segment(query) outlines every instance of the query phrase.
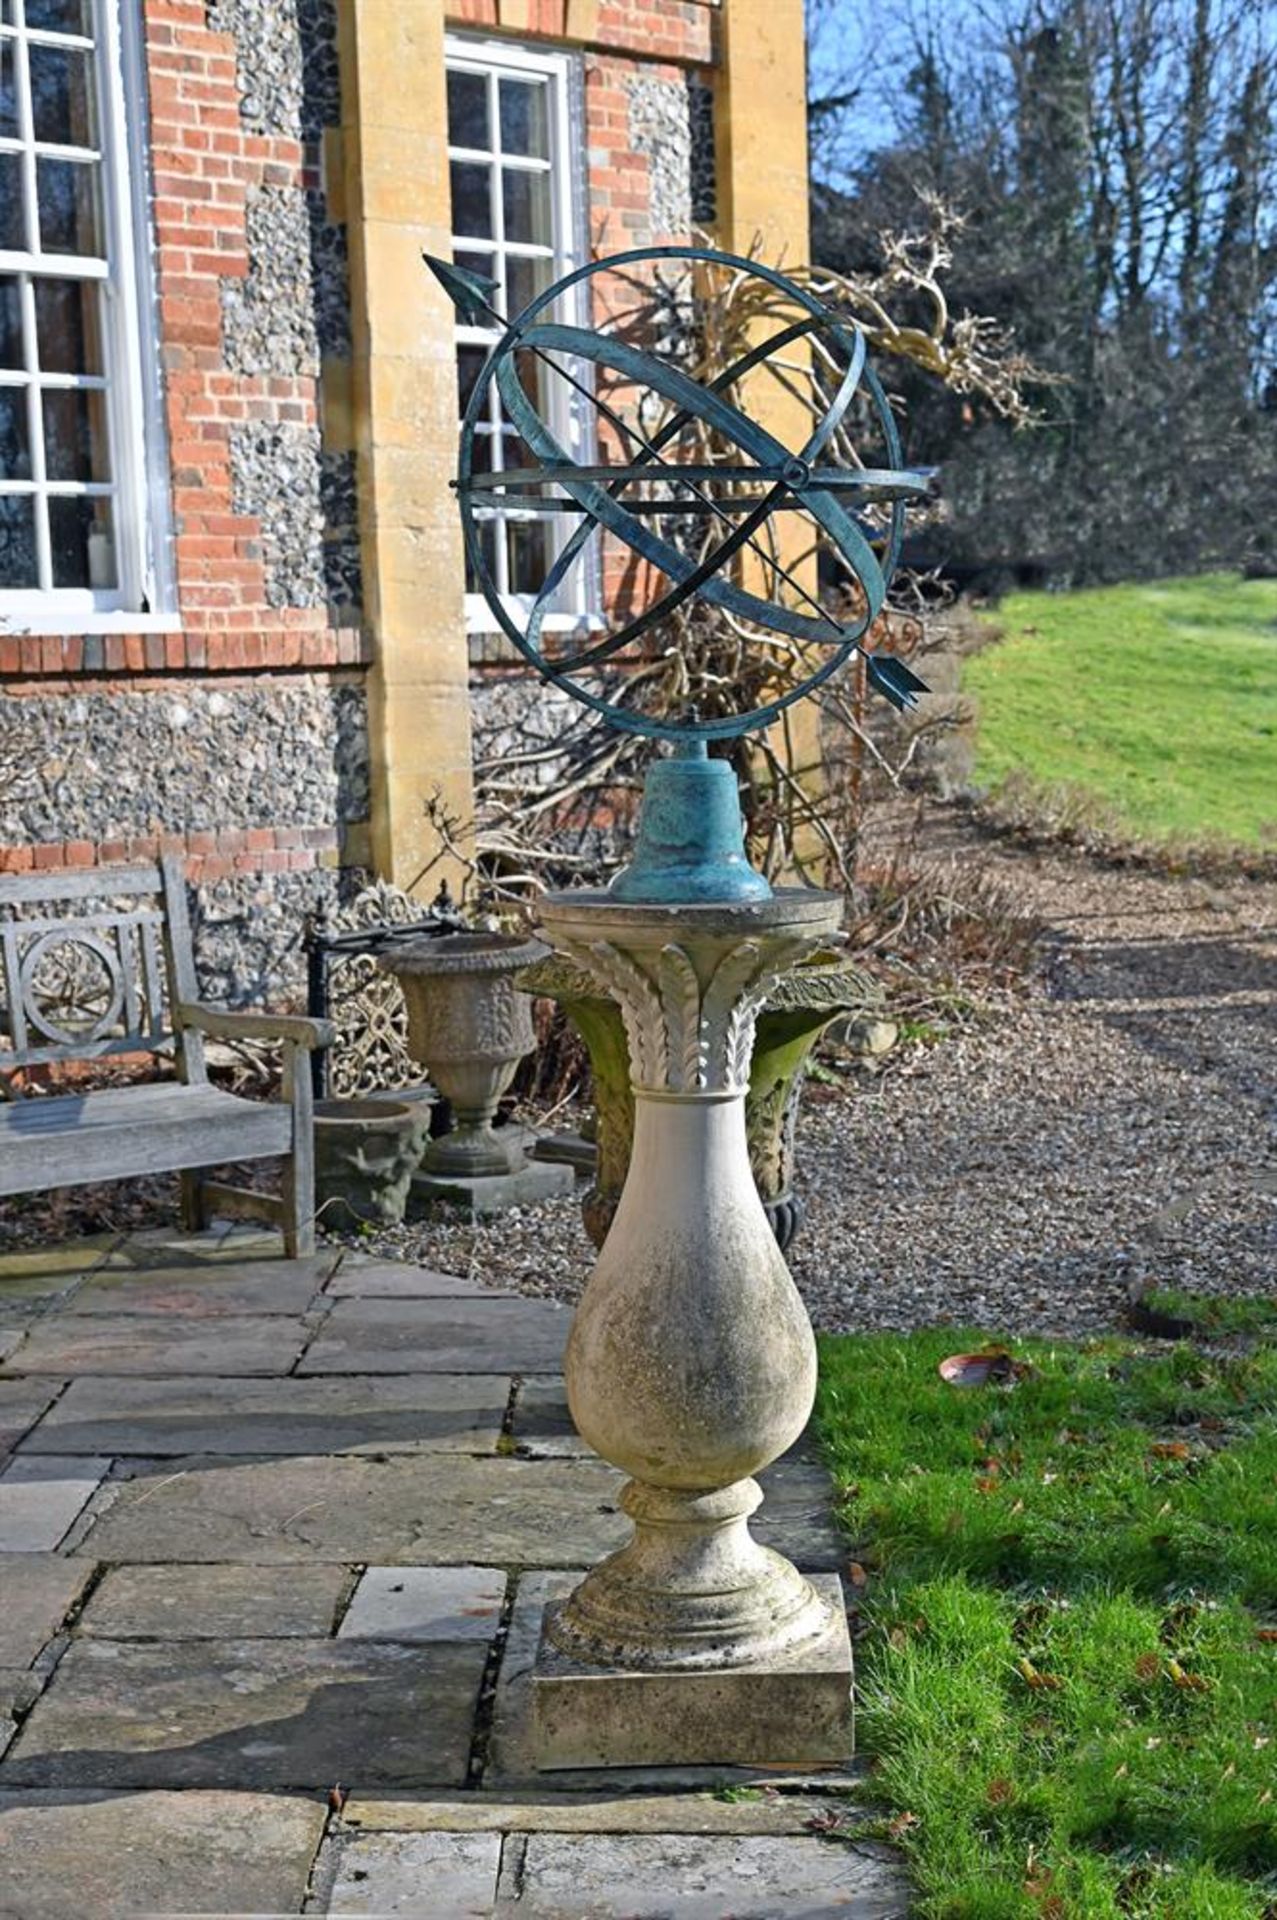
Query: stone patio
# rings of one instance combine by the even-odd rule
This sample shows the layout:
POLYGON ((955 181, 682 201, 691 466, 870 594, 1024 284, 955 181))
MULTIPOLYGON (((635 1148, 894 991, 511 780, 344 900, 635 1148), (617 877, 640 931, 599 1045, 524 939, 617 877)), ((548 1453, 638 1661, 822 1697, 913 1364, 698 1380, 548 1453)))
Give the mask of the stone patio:
MULTIPOLYGON (((333 1253, 290 1263, 270 1237, 226 1230, 188 1239, 160 1234, 98 1240, 0 1260, 0 1914, 38 1917, 208 1913, 571 1917, 885 1920, 906 1910, 905 1880, 893 1853, 866 1836, 858 1770, 805 1776, 696 1768, 537 1774, 529 1747, 528 1674, 543 1604, 628 1532, 615 1504, 622 1477, 590 1454, 571 1427, 558 1372, 570 1314, 550 1303, 498 1295, 470 1280, 333 1253)), ((801 1448, 769 1472, 758 1532, 810 1571, 836 1570, 843 1559, 820 1466, 801 1448)))

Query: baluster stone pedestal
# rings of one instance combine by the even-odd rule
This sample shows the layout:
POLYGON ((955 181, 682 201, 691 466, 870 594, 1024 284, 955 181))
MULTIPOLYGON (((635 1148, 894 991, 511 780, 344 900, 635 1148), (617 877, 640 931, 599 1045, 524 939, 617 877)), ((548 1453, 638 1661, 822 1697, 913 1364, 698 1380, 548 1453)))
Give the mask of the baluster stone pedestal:
POLYGON ((840 898, 794 889, 750 904, 653 906, 585 892, 552 896, 540 910, 544 935, 621 1003, 628 1040, 636 1110, 632 1162, 614 1222, 575 1317, 565 1357, 568 1401, 580 1433, 600 1455, 632 1476, 621 1497, 635 1536, 546 1613, 532 1688, 538 1762, 543 1768, 679 1764, 828 1764, 846 1760, 852 1749, 851 1650, 837 1577, 808 1580, 781 1555, 753 1541, 747 1521, 762 1499, 753 1475, 784 1452, 805 1429, 814 1397, 817 1356, 808 1317, 770 1228, 750 1170, 744 1111, 756 1015, 777 978, 837 931, 840 898))

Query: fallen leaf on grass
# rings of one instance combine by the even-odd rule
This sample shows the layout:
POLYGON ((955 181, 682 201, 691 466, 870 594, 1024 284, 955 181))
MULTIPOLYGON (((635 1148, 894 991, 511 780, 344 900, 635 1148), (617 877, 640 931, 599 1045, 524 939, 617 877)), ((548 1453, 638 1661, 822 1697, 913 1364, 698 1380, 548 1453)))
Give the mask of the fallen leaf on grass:
POLYGON ((1277 1627, 1260 1627, 1255 1630, 1255 1639, 1261 1643, 1270 1644, 1277 1643, 1277 1627))
POLYGON ((1167 1671, 1177 1688, 1187 1691, 1198 1692, 1209 1692, 1214 1683, 1206 1677, 1183 1669, 1176 1660, 1172 1659, 1167 1662, 1167 1671))
POLYGON ((828 1834, 840 1831, 844 1816, 839 1812, 831 1808, 823 1808, 812 1813, 803 1823, 805 1830, 817 1834, 828 1834))
POLYGON ((1031 1688, 1035 1690, 1060 1690, 1065 1683, 1059 1676, 1039 1671, 1030 1660, 1022 1657, 1016 1664, 1018 1670, 1031 1688))
POLYGON ((894 1840, 899 1839, 907 1831, 919 1823, 919 1816, 911 1812, 907 1811, 901 1813, 888 1823, 887 1832, 890 1838, 894 1840))
POLYGON ((995 1806, 1006 1804, 1014 1798, 1015 1794, 1014 1782, 1006 1778, 999 1777, 988 1782, 986 1789, 986 1799, 990 1805, 995 1806))
POLYGON ((1135 1673, 1137 1678, 1146 1682, 1156 1679, 1161 1671, 1161 1662, 1159 1657, 1152 1653, 1145 1653, 1138 1657, 1135 1663, 1135 1673))
POLYGON ((1172 1442, 1155 1442, 1150 1445, 1149 1452, 1152 1458, 1181 1461, 1189 1459, 1191 1451, 1188 1445, 1180 1440, 1172 1442))
POLYGON ((848 1568, 848 1575, 853 1587, 862 1589, 868 1584, 868 1575, 863 1565, 857 1561, 850 1561, 848 1568))

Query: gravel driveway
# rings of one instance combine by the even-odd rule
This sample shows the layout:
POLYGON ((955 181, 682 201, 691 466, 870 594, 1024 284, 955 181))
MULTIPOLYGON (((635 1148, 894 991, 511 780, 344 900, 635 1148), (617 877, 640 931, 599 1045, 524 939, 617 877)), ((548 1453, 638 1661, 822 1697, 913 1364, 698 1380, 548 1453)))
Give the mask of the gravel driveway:
MULTIPOLYGON (((1047 928, 1042 978, 993 1025, 928 1049, 906 1048, 878 1079, 862 1079, 850 1094, 812 1087, 802 1117, 797 1162, 808 1217, 789 1262, 820 1329, 909 1328, 946 1321, 1008 1333, 1071 1333, 1116 1327, 1133 1277, 1221 1293, 1277 1290, 1277 1162, 1273 1133, 1277 1011, 1277 885, 1239 880, 1206 882, 1098 867, 1080 857, 992 851, 952 814, 936 813, 923 841, 931 857, 986 861, 1047 928)), ((531 1293, 575 1297, 593 1256, 570 1198, 478 1227, 430 1224, 387 1235, 387 1251, 531 1293)))

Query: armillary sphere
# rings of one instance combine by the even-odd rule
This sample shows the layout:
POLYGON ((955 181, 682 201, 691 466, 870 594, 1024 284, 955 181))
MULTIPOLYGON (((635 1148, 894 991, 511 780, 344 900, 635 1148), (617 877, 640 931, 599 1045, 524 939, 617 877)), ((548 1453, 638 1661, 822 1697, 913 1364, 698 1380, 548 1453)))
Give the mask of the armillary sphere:
POLYGON ((861 646, 880 612, 901 549, 906 503, 928 493, 930 474, 903 466, 898 430, 859 329, 786 275, 759 261, 700 247, 634 249, 592 261, 545 288, 508 323, 491 302, 495 284, 462 267, 428 259, 466 325, 499 333, 471 386, 462 424, 456 486, 471 578, 512 645, 545 679, 626 731, 678 741, 727 737, 764 727, 862 652, 870 684, 900 709, 912 706, 925 685, 900 659, 861 646), (698 602, 731 622, 744 647, 781 644, 790 665, 782 691, 765 703, 705 718, 691 705, 678 717, 647 714, 626 698, 623 668, 659 648, 674 612, 698 602), (679 364, 703 319, 706 277, 751 276, 767 285, 770 331, 708 379, 692 378, 679 364), (789 446, 745 410, 753 384, 769 375, 792 391, 819 351, 821 407, 788 410, 805 424, 802 445, 789 446), (776 515, 797 513, 809 522, 810 544, 840 562, 851 611, 841 619, 818 596, 814 568, 792 559, 796 543, 772 526, 776 515), (497 516, 535 525, 541 535, 542 577, 513 593, 494 562, 497 516), (607 630, 561 613, 574 569, 608 569, 607 546, 616 557, 603 600, 618 608, 607 630), (846 450, 853 421, 858 446, 867 437, 876 457, 865 465, 846 450), (647 299, 635 299, 636 275, 652 275, 647 299))

